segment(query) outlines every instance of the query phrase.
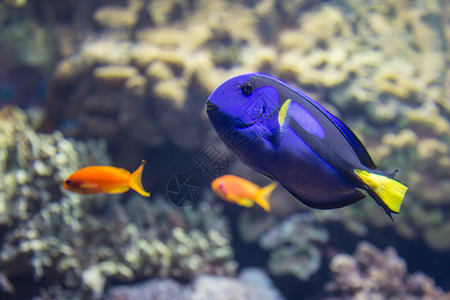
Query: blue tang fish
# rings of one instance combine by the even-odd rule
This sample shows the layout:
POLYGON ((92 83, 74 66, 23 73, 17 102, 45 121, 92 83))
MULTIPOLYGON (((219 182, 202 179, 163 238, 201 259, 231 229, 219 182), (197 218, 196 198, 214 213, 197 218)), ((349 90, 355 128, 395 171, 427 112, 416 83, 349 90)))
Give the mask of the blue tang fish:
POLYGON ((408 187, 404 184, 394 179, 397 170, 390 174, 377 169, 368 152, 356 135, 343 122, 301 91, 271 76, 258 73, 239 75, 230 79, 222 84, 211 94, 206 103, 206 108, 209 119, 220 137, 230 150, 236 154, 240 160, 256 171, 280 183, 295 197, 308 206, 320 209, 331 209, 349 205, 365 197, 364 191, 374 199, 392 219, 391 213, 398 213, 408 187))

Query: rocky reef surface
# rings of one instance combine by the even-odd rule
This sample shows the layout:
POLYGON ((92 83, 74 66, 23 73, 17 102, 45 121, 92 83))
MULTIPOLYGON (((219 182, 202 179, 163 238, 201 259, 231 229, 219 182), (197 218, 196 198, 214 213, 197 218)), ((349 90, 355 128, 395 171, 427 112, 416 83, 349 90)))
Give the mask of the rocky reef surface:
POLYGON ((184 286, 171 279, 154 279, 132 286, 120 286, 111 288, 105 296, 105 299, 118 300, 122 299, 135 300, 162 300, 166 299, 189 300, 206 300, 215 299, 232 300, 236 299, 245 300, 282 300, 283 298, 278 290, 273 286, 270 278, 265 274, 263 270, 255 268, 248 268, 242 270, 236 278, 227 277, 215 275, 199 275, 190 285, 184 286))

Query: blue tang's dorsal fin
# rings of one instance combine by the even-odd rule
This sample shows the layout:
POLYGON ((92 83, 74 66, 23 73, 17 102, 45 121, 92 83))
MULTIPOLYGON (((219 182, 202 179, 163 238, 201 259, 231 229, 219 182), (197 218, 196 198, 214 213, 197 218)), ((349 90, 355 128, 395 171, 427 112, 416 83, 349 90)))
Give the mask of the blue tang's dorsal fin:
POLYGON ((330 113, 322 107, 318 107, 337 127, 345 137, 352 147, 363 165, 367 167, 372 169, 376 169, 377 167, 367 150, 359 139, 348 126, 344 123, 338 118, 330 113))
MULTIPOLYGON (((299 94, 300 96, 313 105, 323 113, 339 130, 349 143, 357 155, 362 164, 367 167, 373 169, 377 168, 370 155, 365 147, 359 139, 347 125, 338 118, 325 109, 322 105, 299 90, 294 88, 293 90, 299 94)), ((280 80, 274 79, 278 82, 280 80)))

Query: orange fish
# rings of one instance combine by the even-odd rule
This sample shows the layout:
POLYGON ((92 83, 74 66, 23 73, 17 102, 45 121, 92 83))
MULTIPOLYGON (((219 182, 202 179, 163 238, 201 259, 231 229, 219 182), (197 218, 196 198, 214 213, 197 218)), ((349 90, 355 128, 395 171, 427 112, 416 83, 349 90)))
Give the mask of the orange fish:
POLYGON ((130 172, 124 169, 108 166, 92 166, 80 169, 71 175, 64 181, 63 186, 66 189, 70 191, 82 194, 90 194, 107 193, 111 194, 118 193, 123 193, 127 191, 131 188, 143 196, 149 197, 150 193, 146 192, 143 187, 141 181, 142 172, 146 161, 143 160, 137 170, 130 174, 130 172))
POLYGON ((247 207, 252 207, 256 203, 263 208, 266 212, 270 212, 269 198, 271 193, 275 188, 277 184, 274 182, 262 188, 251 182, 242 178, 232 175, 225 175, 215 179, 211 184, 211 187, 217 196, 229 202, 238 204, 239 205, 247 207))

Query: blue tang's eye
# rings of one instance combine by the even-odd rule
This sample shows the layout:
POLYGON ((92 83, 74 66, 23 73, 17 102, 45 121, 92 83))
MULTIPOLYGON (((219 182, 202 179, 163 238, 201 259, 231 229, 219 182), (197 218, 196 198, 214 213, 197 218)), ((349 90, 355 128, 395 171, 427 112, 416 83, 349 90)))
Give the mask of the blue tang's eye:
POLYGON ((246 83, 245 81, 241 87, 242 92, 244 96, 249 96, 251 95, 253 91, 253 87, 251 83, 248 81, 246 81, 246 83))

